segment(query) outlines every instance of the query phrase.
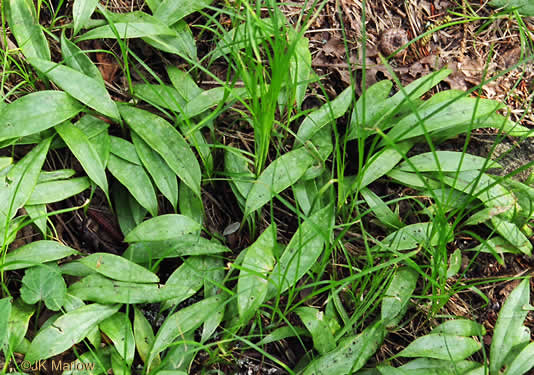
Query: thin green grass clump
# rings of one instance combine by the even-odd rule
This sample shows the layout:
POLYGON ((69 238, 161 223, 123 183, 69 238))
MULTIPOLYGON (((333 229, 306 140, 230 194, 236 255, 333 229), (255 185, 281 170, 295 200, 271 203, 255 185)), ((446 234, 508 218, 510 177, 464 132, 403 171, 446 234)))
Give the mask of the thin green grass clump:
MULTIPOLYGON (((255 350, 273 366, 293 374, 472 374, 526 374, 532 367, 533 344, 524 323, 529 309, 529 281, 526 277, 506 299, 495 327, 489 357, 480 342, 486 328, 471 320, 449 317, 384 362, 370 361, 389 333, 403 328, 415 296, 434 319, 457 291, 476 287, 463 282, 462 250, 447 251, 455 236, 469 234, 481 243, 469 253, 474 261, 480 252, 490 253, 503 264, 503 253, 532 255, 531 226, 534 215, 534 187, 489 172, 500 163, 462 151, 440 151, 436 144, 487 126, 514 137, 529 138, 534 133, 503 115, 504 105, 455 90, 440 91, 427 100, 421 99, 452 72, 444 68, 406 85, 386 80, 374 84, 356 99, 354 85, 314 110, 301 109, 311 84, 321 87, 312 67, 308 39, 303 35, 312 18, 302 17, 292 26, 273 1, 262 5, 242 2, 218 9, 206 1, 147 1, 148 12, 112 13, 96 1, 73 1, 72 22, 57 28, 60 11, 48 4, 53 17, 47 30, 38 23, 40 8, 25 0, 5 0, 1 10, 20 51, 3 51, 2 90, 14 67, 46 89, 15 97, 16 86, 4 95, 0 108, 0 142, 4 156, 0 157, 0 225, 3 229, 0 264, 4 299, 0 299, 0 345, 5 361, 4 371, 20 368, 16 352, 30 364, 66 353, 100 373, 176 374, 235 366, 242 351, 255 350), (58 211, 52 205, 88 191, 106 202, 116 215, 127 248, 121 255, 73 248, 60 242, 53 216, 86 207, 91 202, 58 211), (115 39, 121 52, 108 51, 122 68, 132 100, 118 103, 88 52, 80 49, 80 42, 94 39, 115 39), (241 223, 222 235, 211 232, 205 207, 205 187, 227 183, 233 195, 217 198, 235 202, 242 212, 241 223), (152 48, 181 59, 188 70, 167 65, 164 79, 128 45, 129 39, 140 39, 152 48), (238 116, 255 143, 249 150, 223 142, 217 129, 224 116, 238 116), (392 198, 378 195, 374 187, 385 180, 409 188, 412 195, 392 198), (287 364, 274 349, 281 340, 292 340, 301 354, 297 364, 287 364), (83 173, 68 168, 48 170, 50 155, 73 155, 83 173), (24 227, 32 224, 44 238, 17 248, 10 246, 24 227), (239 252, 223 240, 231 231, 244 236, 248 229, 251 245, 239 252), (201 57, 194 36, 196 31, 213 36, 215 48, 201 57), (206 90, 197 85, 199 75, 208 76, 220 85, 206 90), (190 26, 183 18, 198 11, 204 24, 190 26), (281 211, 296 229, 292 233, 280 230, 281 211), (214 64, 226 65, 225 81, 209 70, 214 64), (228 30, 216 20, 230 15, 233 27, 228 30), (57 44, 62 55, 52 58, 50 44, 57 44), (415 358, 399 367, 392 367, 400 357, 415 358), (147 315, 155 307, 161 325, 147 315), (411 207, 407 214, 398 208, 405 200, 411 207), (474 361, 480 350, 487 363, 474 361), (21 146, 28 151, 15 162, 21 146), (132 76, 142 76, 145 82, 133 82, 132 76), (282 231, 290 238, 280 241, 282 231), (347 127, 337 126, 346 118, 347 127)), ((326 4, 316 3, 317 12, 326 4)))

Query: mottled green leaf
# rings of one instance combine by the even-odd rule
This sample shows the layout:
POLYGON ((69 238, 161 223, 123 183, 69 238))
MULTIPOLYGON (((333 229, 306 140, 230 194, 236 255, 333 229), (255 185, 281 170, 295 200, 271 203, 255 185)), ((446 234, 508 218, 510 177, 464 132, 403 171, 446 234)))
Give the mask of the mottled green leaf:
POLYGON ((510 212, 516 205, 516 199, 510 191, 501 184, 496 182, 494 177, 478 171, 463 171, 455 173, 449 173, 442 178, 443 182, 457 190, 476 197, 482 201, 488 207, 496 207, 510 212))
MULTIPOLYGON (((224 258, 213 256, 202 256, 203 263, 204 277, 203 276, 204 288, 204 298, 215 296, 223 292, 220 286, 224 285, 226 274, 224 262, 224 258)), ((217 310, 209 317, 204 322, 202 328, 200 342, 203 343, 207 341, 215 332, 217 328, 218 328, 224 317, 226 306, 225 304, 221 304, 217 310)))
POLYGON ((99 134, 104 133, 108 133, 109 124, 101 119, 88 114, 84 114, 78 121, 74 123, 74 126, 81 130, 88 138, 92 139, 99 134))
POLYGON ((534 354, 534 341, 525 347, 517 356, 506 370, 503 375, 522 375, 534 368, 534 360, 533 362, 534 354))
POLYGON ((184 71, 172 65, 167 65, 167 72, 170 80, 172 84, 179 94, 180 96, 184 98, 186 102, 201 94, 203 90, 196 84, 191 75, 184 71))
POLYGON ((173 239, 182 235, 194 232, 201 229, 200 224, 194 220, 186 216, 177 214, 167 214, 158 216, 141 223, 128 234, 125 239, 125 242, 154 241, 161 241, 173 239))
POLYGON ((46 219, 47 221, 46 212, 46 204, 38 204, 34 205, 30 204, 25 204, 24 208, 28 214, 34 225, 40 230, 43 235, 46 235, 46 219))
POLYGON ((151 148, 158 152, 174 172, 187 186, 191 188, 196 195, 200 196, 200 184, 201 176, 200 167, 194 154, 184 139, 174 127, 162 118, 149 112, 125 105, 121 105, 120 110, 121 114, 132 130, 138 134, 151 148))
POLYGON ((412 82, 408 85, 400 90, 390 98, 387 99, 387 106, 389 109, 385 114, 385 116, 389 116, 393 113, 405 112, 407 111, 412 112, 413 107, 417 99, 439 83, 446 77, 451 74, 451 70, 447 69, 442 69, 440 70, 426 75, 412 82))
POLYGON ((63 245, 56 241, 44 240, 34 241, 17 249, 7 253, 1 267, 4 270, 10 270, 21 269, 61 259, 77 253, 77 251, 69 247, 63 245))
POLYGON ((74 27, 73 34, 76 35, 85 25, 90 18, 95 9, 97 4, 98 4, 98 0, 74 0, 73 9, 73 13, 74 27))
POLYGON ((61 201, 80 193, 90 187, 90 183, 87 177, 72 178, 74 179, 53 181, 41 183, 36 185, 35 188, 27 202, 27 204, 34 205, 52 203, 61 201))
POLYGON ((145 263, 164 258, 171 258, 189 255, 205 255, 216 254, 230 251, 231 250, 215 241, 211 241, 201 237, 197 234, 191 235, 184 235, 164 241, 149 241, 137 242, 130 245, 122 256, 137 263, 145 263))
POLYGON ((145 0, 145 2, 148 6, 152 12, 153 13, 156 11, 160 4, 161 4, 162 0, 145 0))
POLYGON ((142 164, 137 154, 135 147, 132 143, 125 139, 118 137, 114 136, 110 136, 111 148, 111 153, 133 164, 141 166, 142 164))
POLYGON ((381 307, 381 318, 383 322, 385 322, 387 328, 392 328, 396 326, 404 314, 409 300, 413 293, 419 276, 417 272, 412 269, 407 267, 403 267, 396 272, 384 294, 381 307))
POLYGON ((146 283, 159 282, 158 276, 143 267, 124 258, 113 254, 103 253, 94 253, 79 260, 79 262, 85 265, 98 273, 115 280, 130 282, 146 283))
POLYGON ((427 358, 419 358, 409 362, 402 366, 395 368, 388 366, 380 366, 379 369, 381 375, 460 375, 484 375, 483 366, 476 362, 470 361, 450 361, 427 358), (482 372, 475 372, 482 368, 482 372))
POLYGON ((268 289, 267 278, 268 274, 273 268, 275 261, 273 254, 273 249, 276 243, 276 226, 272 223, 254 243, 245 250, 245 252, 237 285, 237 302, 239 315, 243 322, 247 322, 258 309, 263 302, 267 294, 268 289))
MULTIPOLYGON (((388 134, 389 141, 395 142, 419 136, 463 124, 467 126, 475 119, 490 115, 503 105, 499 102, 490 100, 465 97, 457 100, 453 103, 438 103, 432 106, 427 107, 410 114, 398 121, 388 134)), ((381 144, 385 144, 384 140, 381 144)))
MULTIPOLYGON (((249 24, 245 23, 240 23, 229 31, 225 33, 217 44, 211 58, 211 62, 223 56, 233 52, 237 53, 238 50, 246 47, 247 43, 251 43, 250 39, 251 37, 249 24)), ((254 20, 256 26, 252 36, 258 43, 274 34, 273 20, 270 18, 259 18, 254 20)))
POLYGON ((122 233, 125 235, 139 224, 144 218, 147 212, 130 194, 120 183, 114 183, 112 190, 112 195, 118 222, 122 233))
POLYGON ((100 72, 96 66, 86 54, 83 50, 82 50, 75 44, 66 38, 65 33, 62 33, 61 38, 61 48, 64 61, 66 65, 94 79, 99 82, 103 85, 105 85, 103 78, 100 72))
MULTIPOLYGON (((9 338, 9 346, 11 350, 16 351, 16 349, 22 342, 27 332, 30 319, 34 313, 35 307, 25 303, 20 299, 15 300, 11 307, 11 312, 6 314, 0 312, 0 317, 9 317, 9 330, 8 334, 9 338)), ((0 332, 4 332, 2 328, 0 322, 0 332)), ((2 341, 0 338, 0 346, 2 341)))
POLYGON ((30 197, 37 182, 39 175, 50 145, 51 138, 48 138, 37 145, 9 170, 6 176, 2 177, 2 184, 0 184, 0 227, 4 227, 16 213, 18 209, 24 205, 30 197))
POLYGON ((153 216, 157 216, 158 208, 158 204, 155 191, 149 178, 142 166, 131 163, 112 154, 110 157, 108 164, 108 169, 114 177, 122 183, 128 190, 141 206, 143 206, 153 216))
POLYGON ((393 84, 390 80, 382 80, 367 88, 358 99, 351 116, 350 125, 348 132, 346 136, 347 140, 366 137, 374 133, 372 127, 373 127, 377 118, 385 113, 386 111, 391 110, 387 99, 393 84))
POLYGON ((278 194, 299 180, 299 179, 313 163, 315 159, 311 152, 303 147, 284 154, 271 163, 256 180, 249 193, 246 201, 245 216, 249 215, 260 208, 271 200, 278 194))
POLYGON ((130 320, 127 315, 121 312, 117 312, 101 322, 99 326, 101 331, 112 341, 117 351, 129 367, 131 366, 134 358, 135 350, 135 345, 134 336, 130 320))
POLYGON ((81 307, 60 317, 50 326, 41 330, 33 340, 25 357, 25 360, 32 362, 42 359, 46 359, 63 352, 71 348, 73 344, 77 343, 87 336, 87 335, 97 324, 118 311, 121 305, 103 305, 94 304, 81 307))
POLYGON ((245 157, 242 153, 232 148, 226 148, 224 154, 225 158, 224 159, 225 171, 231 179, 230 183, 235 186, 235 187, 243 199, 246 199, 251 189, 252 189, 255 178, 254 174, 250 171, 249 166, 252 164, 249 159, 245 157))
POLYGON ((496 231, 502 236, 510 243, 523 253, 529 256, 532 254, 532 250, 533 246, 529 239, 523 234, 516 224, 503 219, 498 216, 494 216, 490 219, 496 231))
POLYGON ((502 7, 507 10, 511 10, 516 9, 521 14, 525 16, 534 16, 534 4, 529 0, 493 0, 488 3, 494 7, 502 7))
POLYGON ((439 334, 461 336, 467 337, 472 336, 484 336, 486 333, 485 327, 480 324, 470 320, 466 319, 452 319, 454 320, 449 320, 439 325, 432 330, 430 334, 439 334))
POLYGON ((38 184, 46 182, 68 179, 76 174, 76 171, 72 169, 57 169, 59 170, 49 171, 41 171, 37 182, 38 184))
POLYGON ((462 265, 462 252, 460 249, 456 249, 449 257, 449 264, 446 275, 447 279, 452 277, 456 275, 460 270, 462 265))
POLYGON ((157 35, 174 35, 174 31, 165 25, 156 18, 148 14, 138 11, 122 14, 113 14, 109 13, 109 17, 113 22, 113 28, 109 25, 97 27, 89 31, 77 38, 77 42, 86 40, 110 38, 114 39, 118 36, 122 39, 147 37, 157 35), (117 34, 112 30, 115 29, 117 34))
POLYGON ((301 124, 298 130, 296 138, 296 144, 302 144, 313 137, 313 135, 326 125, 331 123, 336 119, 344 115, 348 109, 353 99, 353 90, 351 86, 349 86, 333 100, 325 104, 308 115, 301 124))
POLYGON ((156 336, 147 361, 148 368, 153 360, 161 351, 165 349, 181 335, 198 327, 212 314, 217 310, 223 301, 222 297, 218 295, 203 300, 180 310, 172 315, 168 316, 160 328, 156 336))
POLYGON ((178 114, 182 113, 186 103, 185 101, 176 89, 167 85, 153 84, 146 84, 136 84, 134 87, 134 95, 150 104, 174 111, 178 114))
POLYGON ((269 279, 269 287, 268 298, 283 292, 289 288, 296 285, 298 281, 315 263, 321 254, 325 244, 329 239, 332 232, 332 227, 334 218, 332 204, 316 212, 306 220, 302 221, 297 231, 293 236, 273 270, 269 279))
POLYGON ((11 313, 12 308, 11 301, 11 297, 0 299, 0 350, 5 349, 5 345, 8 344, 9 332, 8 330, 9 326, 9 320, 11 313))
POLYGON ((103 82, 69 67, 38 58, 29 58, 28 60, 35 68, 43 73, 52 81, 69 94, 94 110, 119 122, 120 116, 116 106, 106 89, 103 82))
POLYGON ((351 374, 363 367, 368 360, 375 352, 381 344, 385 335, 385 330, 383 324, 379 322, 375 322, 358 335, 353 337, 343 338, 335 349, 313 360, 300 374, 303 375, 326 375, 333 374, 340 375, 351 374))
POLYGON ((33 2, 25 0, 6 0, 7 10, 7 17, 10 29, 25 57, 36 57, 48 60, 51 59, 48 43, 39 23, 37 17, 34 7, 33 2))
POLYGON ((148 146, 136 133, 132 133, 131 136, 139 158, 148 172, 151 176, 154 182, 163 195, 167 198, 176 211, 178 199, 178 185, 176 176, 160 155, 148 146))
POLYGON ((211 108, 221 104, 230 102, 239 98, 244 99, 248 97, 247 92, 245 88, 235 88, 231 89, 226 87, 217 87, 215 88, 203 91, 188 102, 184 109, 183 114, 189 118, 191 118, 201 114, 211 108))
POLYGON ((435 153, 431 152, 416 155, 410 158, 399 165, 399 169, 410 172, 430 172, 434 171, 451 172, 470 170, 480 170, 484 168, 503 168, 499 164, 485 158, 468 154, 462 152, 444 151, 436 151, 435 153))
POLYGON ((440 235, 444 236, 447 235, 447 240, 448 242, 452 241, 452 231, 448 228, 440 229, 441 233, 433 226, 433 223, 427 222, 418 223, 405 226, 387 236, 382 242, 382 245, 397 250, 395 251, 413 249, 420 245, 425 246, 435 246, 438 244, 440 235), (448 232, 444 232, 445 229, 448 232))
POLYGON ((106 278, 98 274, 91 274, 70 286, 68 290, 70 295, 71 294, 86 301, 92 301, 102 303, 124 303, 128 304, 151 303, 156 303, 183 296, 184 290, 179 285, 173 284, 160 285, 156 284, 145 284, 117 281, 106 278))
POLYGON ((165 285, 170 286, 172 285, 177 292, 180 290, 179 294, 175 297, 164 302, 161 309, 167 309, 178 306, 182 302, 196 293, 201 289, 204 284, 204 278, 206 270, 205 267, 204 257, 196 256, 188 257, 181 266, 176 269, 169 277, 165 285))
MULTIPOLYGON (((192 362, 198 352, 194 349, 201 344, 195 342, 195 334, 191 331, 180 336, 169 348, 165 353, 165 355, 160 366, 155 374, 160 375, 189 375, 192 362)), ((154 360, 151 367, 156 369, 156 360, 154 360)))
POLYGON ((0 139, 16 138, 38 133, 70 119, 79 113, 83 108, 78 102, 66 93, 59 91, 44 90, 26 95, 3 107, 0 111, 0 139))
MULTIPOLYGON (((140 357, 144 364, 146 362, 150 349, 154 341, 155 336, 153 332, 152 327, 149 322, 140 309, 134 306, 134 320, 133 329, 135 344, 140 357)), ((153 361, 156 367, 159 363, 159 357, 157 360, 153 361)))
POLYGON ((404 357, 424 357, 431 358, 454 361, 460 361, 470 356, 482 348, 480 343, 471 338, 461 336, 438 334, 432 334, 420 337, 413 341, 397 355, 404 357))
POLYGON ((300 318, 305 326, 309 331, 311 333, 315 349, 321 354, 324 354, 336 348, 336 342, 328 324, 327 319, 322 311, 316 309, 311 307, 300 307, 294 311, 300 318))
POLYGON ((196 12, 204 8, 210 4, 213 0, 200 0, 196 1, 182 0, 162 0, 156 11, 154 12, 154 16, 164 23, 164 24, 171 25, 177 22, 189 14, 196 12))
POLYGON ((106 195, 109 195, 108 185, 104 167, 101 160, 100 156, 87 136, 79 129, 67 122, 55 127, 56 130, 80 163, 91 180, 103 190, 106 195))
POLYGON ((0 171, 1 171, 11 165, 12 165, 13 159, 10 157, 0 157, 0 171))
POLYGON ((264 337, 258 343, 258 345, 265 345, 274 342, 282 340, 286 338, 298 336, 302 336, 309 335, 306 329, 299 327, 288 326, 284 326, 274 330, 264 337))
POLYGON ((398 214, 393 212, 383 200, 371 190, 366 187, 362 189, 361 188, 360 193, 377 219, 382 223, 390 227, 397 228, 397 229, 403 226, 403 224, 398 214))
POLYGON ((50 265, 42 265, 27 269, 22 280, 22 286, 20 290, 21 297, 27 304, 34 304, 41 300, 45 302, 46 306, 51 310, 58 311, 63 305, 66 295, 66 284, 63 278, 60 270, 58 266, 49 264, 50 265))
POLYGON ((204 209, 202 199, 197 196, 193 192, 189 187, 184 184, 179 184, 179 207, 180 211, 183 215, 187 216, 201 224, 203 223, 204 215, 204 209))
POLYGON ((362 172, 361 173, 361 177, 358 188, 363 188, 367 186, 392 170, 397 164, 411 148, 413 144, 409 142, 404 142, 386 148, 374 154, 365 164, 362 172))
POLYGON ((496 375, 500 374, 501 369, 508 354, 514 346, 518 344, 520 337, 513 333, 519 331, 525 321, 528 311, 525 307, 529 304, 530 287, 529 286, 530 279, 528 278, 520 283, 509 295, 502 307, 498 316, 493 335, 490 350, 490 375, 496 375))
POLYGON ((197 60, 197 53, 195 40, 187 22, 183 21, 180 21, 168 28, 174 33, 170 34, 153 35, 142 38, 145 42, 153 47, 165 52, 175 54, 186 59, 197 60))

